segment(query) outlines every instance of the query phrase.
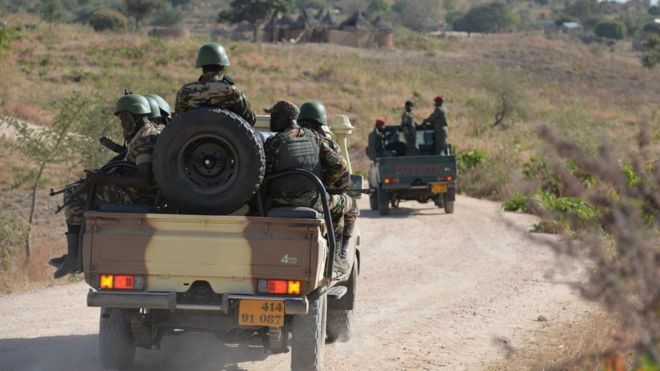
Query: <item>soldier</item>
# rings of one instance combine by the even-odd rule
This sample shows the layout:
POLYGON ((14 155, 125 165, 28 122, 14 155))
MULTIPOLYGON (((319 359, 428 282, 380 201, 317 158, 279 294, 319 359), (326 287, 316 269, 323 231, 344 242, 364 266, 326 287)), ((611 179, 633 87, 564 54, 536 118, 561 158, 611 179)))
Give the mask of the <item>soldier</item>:
POLYGON ((414 104, 412 101, 406 101, 404 107, 405 109, 401 119, 401 129, 404 134, 405 142, 406 140, 407 152, 409 154, 414 154, 417 152, 416 143, 416 125, 412 111, 414 104))
POLYGON ((50 263, 58 267, 54 274, 54 278, 60 278, 68 274, 78 272, 79 236, 83 212, 87 204, 87 192, 80 188, 92 183, 97 185, 95 203, 114 203, 129 204, 153 202, 156 192, 153 182, 152 169, 152 155, 156 141, 160 132, 156 126, 148 120, 147 115, 151 112, 147 99, 139 95, 129 94, 121 97, 116 104, 115 114, 120 120, 124 135, 127 142, 127 150, 123 160, 137 165, 137 172, 127 175, 115 175, 96 172, 89 172, 84 183, 67 187, 64 192, 65 212, 67 228, 67 254, 60 258, 52 259, 50 263))
POLYGON ((154 94, 145 95, 150 104, 151 112, 149 116, 149 120, 154 124, 159 125, 163 127, 167 125, 170 121, 172 117, 172 111, 170 106, 167 101, 158 95, 154 94))
MULTIPOLYGON (((297 168, 306 169, 316 174, 325 184, 334 185, 342 184, 341 191, 347 190, 349 177, 347 165, 339 153, 314 131, 298 126, 296 119, 300 111, 294 104, 286 101, 279 101, 271 109, 270 129, 278 134, 269 138, 264 145, 266 161, 266 174, 297 168)), ((275 179, 268 184, 265 193, 268 207, 297 206, 313 208, 319 212, 323 212, 320 195, 317 188, 308 180, 302 176, 291 176, 275 179)), ((331 196, 330 208, 334 210, 345 208, 350 202, 343 193, 331 196)), ((340 237, 344 229, 342 213, 338 213, 340 221, 334 227, 336 241, 340 241, 340 237)), ((346 264, 337 264, 337 269, 346 270, 346 264)), ((341 248, 339 248, 334 260, 340 260, 341 248)))
MULTIPOLYGON (((356 220, 359 215, 359 209, 355 200, 347 194, 350 184, 350 178, 348 173, 333 184, 324 181, 324 186, 332 192, 331 203, 330 207, 337 241, 339 243, 339 236, 341 236, 341 248, 340 257, 345 260, 349 241, 352 235, 356 220)), ((320 102, 314 101, 309 101, 304 103, 300 108, 300 112, 298 116, 298 122, 302 127, 314 130, 327 144, 335 153, 337 153, 332 156, 341 158, 341 150, 339 146, 332 138, 330 130, 327 124, 327 116, 325 108, 320 102)))
POLYGON ((225 69, 230 65, 228 57, 223 46, 211 42, 201 46, 197 55, 196 68, 202 68, 202 74, 198 81, 184 85, 177 94, 175 108, 177 114, 201 107, 212 107, 229 110, 239 115, 252 125, 256 123, 256 117, 247 98, 240 90, 236 88, 233 81, 225 73, 225 69))
POLYGON ((421 123, 430 126, 434 131, 434 154, 441 154, 445 148, 447 144, 446 142, 448 130, 447 121, 447 112, 443 104, 444 100, 442 96, 437 96, 434 98, 435 108, 432 114, 421 123))
POLYGON ((369 134, 368 139, 368 145, 366 149, 367 156, 373 161, 377 158, 387 156, 384 147, 384 140, 383 135, 385 123, 383 119, 377 119, 373 131, 369 134))

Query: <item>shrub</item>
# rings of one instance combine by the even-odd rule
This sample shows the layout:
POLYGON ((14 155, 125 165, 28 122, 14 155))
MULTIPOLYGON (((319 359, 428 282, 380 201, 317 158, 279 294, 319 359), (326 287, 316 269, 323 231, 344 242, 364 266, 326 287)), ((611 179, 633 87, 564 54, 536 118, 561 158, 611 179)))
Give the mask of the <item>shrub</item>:
POLYGON ((642 54, 641 59, 642 65, 647 68, 654 68, 660 61, 660 35, 651 35, 643 44, 647 50, 642 54))
POLYGON ((127 19, 121 14, 115 11, 111 10, 100 10, 93 13, 89 19, 89 23, 97 32, 102 31, 109 31, 122 32, 127 30, 127 19))
POLYGON ((528 207, 527 198, 526 196, 519 192, 515 192, 510 199, 503 203, 503 209, 508 212, 523 211, 527 211, 528 207))
POLYGON ((495 33, 509 30, 515 24, 515 18, 513 14, 505 4, 496 2, 488 4, 482 5, 470 9, 467 14, 454 22, 453 28, 458 31, 489 33, 495 33))
POLYGON ((0 210, 0 267, 5 271, 8 267, 9 261, 12 256, 14 256, 18 248, 26 243, 29 229, 27 221, 20 217, 6 213, 0 210))
POLYGON ((485 161, 488 157, 488 153, 484 151, 475 149, 464 152, 460 152, 456 155, 457 163, 457 168, 458 174, 460 174, 473 169, 477 167, 485 161))
POLYGON ((620 22, 611 20, 599 21, 595 26, 594 32, 597 36, 609 39, 618 40, 625 38, 626 32, 626 28, 624 24, 620 22))

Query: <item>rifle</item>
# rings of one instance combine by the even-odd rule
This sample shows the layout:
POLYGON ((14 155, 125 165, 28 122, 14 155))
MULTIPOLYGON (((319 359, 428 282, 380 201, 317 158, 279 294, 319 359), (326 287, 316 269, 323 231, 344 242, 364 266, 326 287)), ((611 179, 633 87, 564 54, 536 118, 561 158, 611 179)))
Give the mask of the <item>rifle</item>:
MULTIPOLYGON (((55 191, 51 188, 49 195, 52 196, 51 197, 65 192, 67 188, 74 186, 78 186, 75 192, 73 192, 67 200, 61 205, 59 205, 54 213, 57 214, 63 210, 73 199, 84 192, 86 192, 90 183, 86 181, 86 177, 77 181, 67 185, 63 188, 61 190, 55 191)), ((86 172, 89 170, 85 170, 86 172)))

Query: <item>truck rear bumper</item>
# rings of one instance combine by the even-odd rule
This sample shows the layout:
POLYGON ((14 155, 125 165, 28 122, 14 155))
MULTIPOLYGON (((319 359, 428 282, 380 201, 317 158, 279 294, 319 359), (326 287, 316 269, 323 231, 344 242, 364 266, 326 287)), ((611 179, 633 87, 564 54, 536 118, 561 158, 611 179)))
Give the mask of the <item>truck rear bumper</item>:
POLYGON ((285 304, 285 313, 293 315, 306 314, 308 310, 308 301, 305 297, 301 298, 242 295, 222 295, 222 303, 217 305, 177 303, 175 293, 150 293, 128 292, 103 292, 90 290, 87 297, 87 306, 92 307, 121 308, 139 308, 177 310, 186 310, 215 311, 225 313, 229 312, 230 301, 243 300, 282 300, 285 304))

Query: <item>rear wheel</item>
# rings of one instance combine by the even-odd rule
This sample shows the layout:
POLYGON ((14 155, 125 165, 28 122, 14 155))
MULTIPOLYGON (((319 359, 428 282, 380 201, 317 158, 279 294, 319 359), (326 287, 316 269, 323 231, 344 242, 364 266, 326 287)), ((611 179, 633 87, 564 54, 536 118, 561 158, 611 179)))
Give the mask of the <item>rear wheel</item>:
POLYGON ((378 210, 378 204, 377 193, 376 189, 372 189, 370 194, 369 196, 370 206, 371 210, 375 210, 374 211, 378 210))
MULTIPOLYGON (((335 309, 328 309, 327 322, 327 338, 329 342, 334 342, 336 341, 345 342, 349 341, 353 334, 354 322, 354 306, 351 310, 335 309)), ((358 273, 357 262, 354 262, 350 278, 347 284, 349 291, 346 295, 352 294, 354 298, 356 294, 358 273)))
POLYGON ((133 336, 131 332, 131 327, 129 319, 129 310, 125 309, 111 308, 102 308, 101 313, 99 333, 99 340, 101 364, 104 369, 125 369, 131 366, 135 358, 136 344, 133 336))
POLYGON ((390 196, 388 192, 380 190, 378 190, 378 207, 380 215, 388 215, 389 213, 390 196))
POLYGON ((297 315, 293 317, 292 326, 291 349, 291 367, 292 371, 321 371, 323 366, 327 312, 327 297, 325 293, 309 302, 309 312, 305 315, 297 315))
POLYGON ((453 200, 449 200, 449 194, 447 193, 445 193, 443 197, 444 199, 444 209, 446 214, 452 214, 454 211, 454 202, 453 200))

